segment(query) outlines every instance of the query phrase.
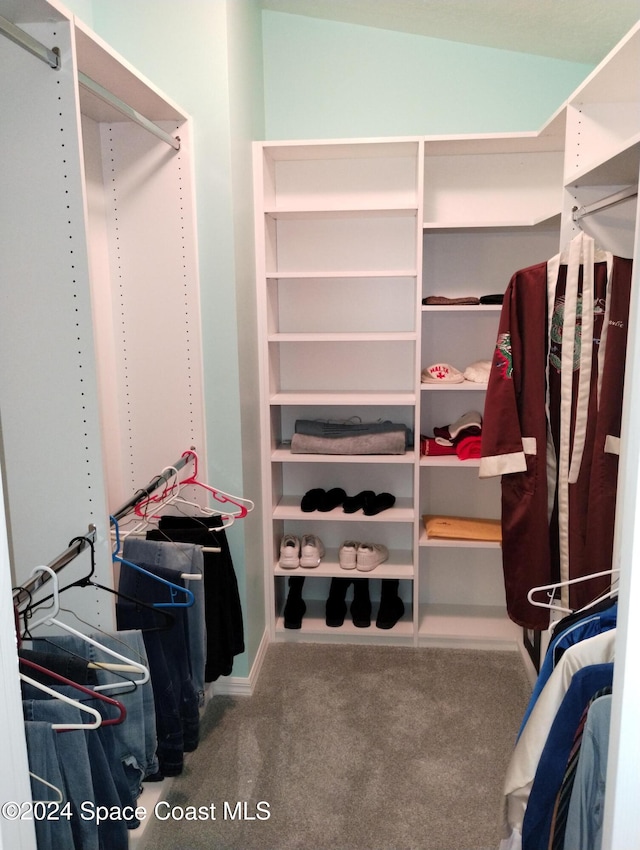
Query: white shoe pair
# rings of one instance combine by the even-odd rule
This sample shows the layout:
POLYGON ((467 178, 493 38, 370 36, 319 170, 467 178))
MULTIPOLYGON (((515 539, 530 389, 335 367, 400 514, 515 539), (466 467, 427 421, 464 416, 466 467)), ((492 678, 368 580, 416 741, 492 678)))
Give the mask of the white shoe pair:
POLYGON ((279 566, 283 569, 295 569, 299 566, 305 568, 314 568, 318 566, 325 553, 325 547, 318 536, 310 534, 304 535, 301 540, 292 534, 285 534, 281 540, 279 566))
POLYGON ((339 549, 339 564, 341 568, 347 570, 356 569, 360 571, 371 571, 388 559, 389 553, 387 547, 379 543, 361 543, 357 541, 345 541, 339 549))

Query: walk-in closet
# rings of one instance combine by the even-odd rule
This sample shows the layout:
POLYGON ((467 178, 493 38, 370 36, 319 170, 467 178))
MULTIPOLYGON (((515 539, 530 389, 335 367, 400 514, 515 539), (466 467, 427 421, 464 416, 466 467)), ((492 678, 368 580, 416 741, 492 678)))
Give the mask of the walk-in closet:
POLYGON ((640 474, 638 371, 638 186, 640 170, 640 14, 623 1, 585 4, 582 37, 557 43, 568 22, 521 0, 517 22, 501 1, 490 34, 475 3, 394 4, 376 0, 336 8, 326 0, 208 0, 176 5, 164 0, 0 0, 1 227, 0 290, 0 562, 4 745, 0 808, 0 850, 130 850, 186 846, 255 850, 338 847, 348 850, 632 850, 640 841, 633 805, 638 793, 638 586, 636 505, 640 474))

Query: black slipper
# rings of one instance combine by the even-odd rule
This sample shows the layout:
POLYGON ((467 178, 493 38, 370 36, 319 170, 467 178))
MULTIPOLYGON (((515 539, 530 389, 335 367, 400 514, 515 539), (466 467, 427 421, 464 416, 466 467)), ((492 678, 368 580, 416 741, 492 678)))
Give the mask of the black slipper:
POLYGON ((396 500, 392 494, 384 492, 374 496, 372 499, 367 500, 367 503, 364 507, 364 514, 368 516, 373 516, 393 506, 396 500))
POLYGON ((320 504, 324 501, 326 494, 325 490, 321 488, 315 488, 308 491, 302 498, 300 507, 303 512, 312 512, 319 509, 320 504))
POLYGON ((346 492, 341 488, 331 488, 320 501, 317 509, 322 512, 328 512, 342 504, 347 497, 346 492))
POLYGON ((345 498, 343 505, 343 511, 346 513, 354 513, 361 509, 364 509, 367 502, 375 497, 375 492, 371 490, 360 491, 357 495, 345 498))

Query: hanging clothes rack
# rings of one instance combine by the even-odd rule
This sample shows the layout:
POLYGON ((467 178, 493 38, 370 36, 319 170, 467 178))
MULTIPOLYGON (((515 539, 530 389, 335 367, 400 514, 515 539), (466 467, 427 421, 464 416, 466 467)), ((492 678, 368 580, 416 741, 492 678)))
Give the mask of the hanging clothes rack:
POLYGON ((180 138, 172 136, 111 92, 79 70, 77 79, 81 85, 102 100, 157 137, 178 152, 181 145, 180 138))
POLYGON ((577 222, 584 217, 599 211, 616 205, 632 197, 637 197, 638 191, 638 186, 629 186, 619 191, 600 200, 584 206, 573 208, 573 221, 577 222))
MULTIPOLYGON (((180 138, 172 136, 117 96, 82 72, 78 70, 78 80, 81 85, 105 102, 177 151, 179 151, 181 145, 180 138)), ((57 47, 49 48, 34 38, 28 33, 4 17, 0 16, 0 33, 11 41, 20 46, 55 70, 61 67, 60 53, 57 47)))
POLYGON ((51 49, 42 44, 22 29, 3 17, 0 17, 0 33, 16 44, 22 47, 55 70, 60 69, 60 57, 58 49, 55 47, 51 49))
POLYGON ((168 483, 173 476, 175 471, 178 471, 186 466, 192 459, 190 455, 187 454, 182 456, 170 467, 166 467, 166 471, 154 477, 145 487, 140 489, 128 500, 116 510, 111 512, 111 517, 118 521, 135 508, 138 503, 147 498, 162 485, 168 483))
MULTIPOLYGON (((96 526, 90 523, 87 534, 77 538, 59 555, 47 565, 53 573, 57 573, 74 560, 82 552, 95 542, 96 526)), ((32 594, 51 578, 51 574, 45 571, 31 577, 20 587, 15 589, 13 593, 14 605, 18 606, 31 600, 32 594)))

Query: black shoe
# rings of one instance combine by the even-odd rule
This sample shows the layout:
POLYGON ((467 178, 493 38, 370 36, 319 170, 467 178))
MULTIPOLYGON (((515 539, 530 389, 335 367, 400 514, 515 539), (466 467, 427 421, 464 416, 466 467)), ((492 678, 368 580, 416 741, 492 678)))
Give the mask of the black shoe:
POLYGON ((330 627, 339 627, 343 625, 347 610, 346 597, 347 592, 352 580, 350 578, 334 577, 331 581, 329 596, 326 603, 326 625, 330 627))
POLYGON ((322 512, 329 512, 343 503, 347 496, 346 492, 341 488, 333 488, 326 492, 326 493, 322 499, 320 499, 317 509, 322 512))
POLYGON ((284 609, 284 625, 286 629, 300 629, 303 616, 306 612, 306 605, 301 595, 305 577, 295 576, 290 576, 288 580, 289 588, 289 592, 284 609))
POLYGON ((354 496, 346 498, 343 503, 343 511, 346 513, 354 513, 364 508, 368 501, 375 497, 374 491, 370 490, 365 490, 354 496))
POLYGON ((372 516, 392 507, 395 503, 396 499, 392 494, 385 492, 376 495, 372 498, 367 499, 363 511, 365 515, 372 516))
POLYGON ((354 597, 351 606, 351 613, 354 626, 361 628, 368 628, 371 624, 371 611, 372 609, 369 592, 369 579, 354 579, 354 597))
POLYGON ((321 488, 313 488, 305 493, 301 501, 301 510, 304 512, 312 512, 319 509, 320 504, 321 504, 326 496, 325 490, 321 488))
POLYGON ((382 579, 381 598, 379 609, 376 620, 376 627, 382 629, 392 629, 404 614, 405 609, 404 604, 398 594, 399 581, 391 579, 382 579))

